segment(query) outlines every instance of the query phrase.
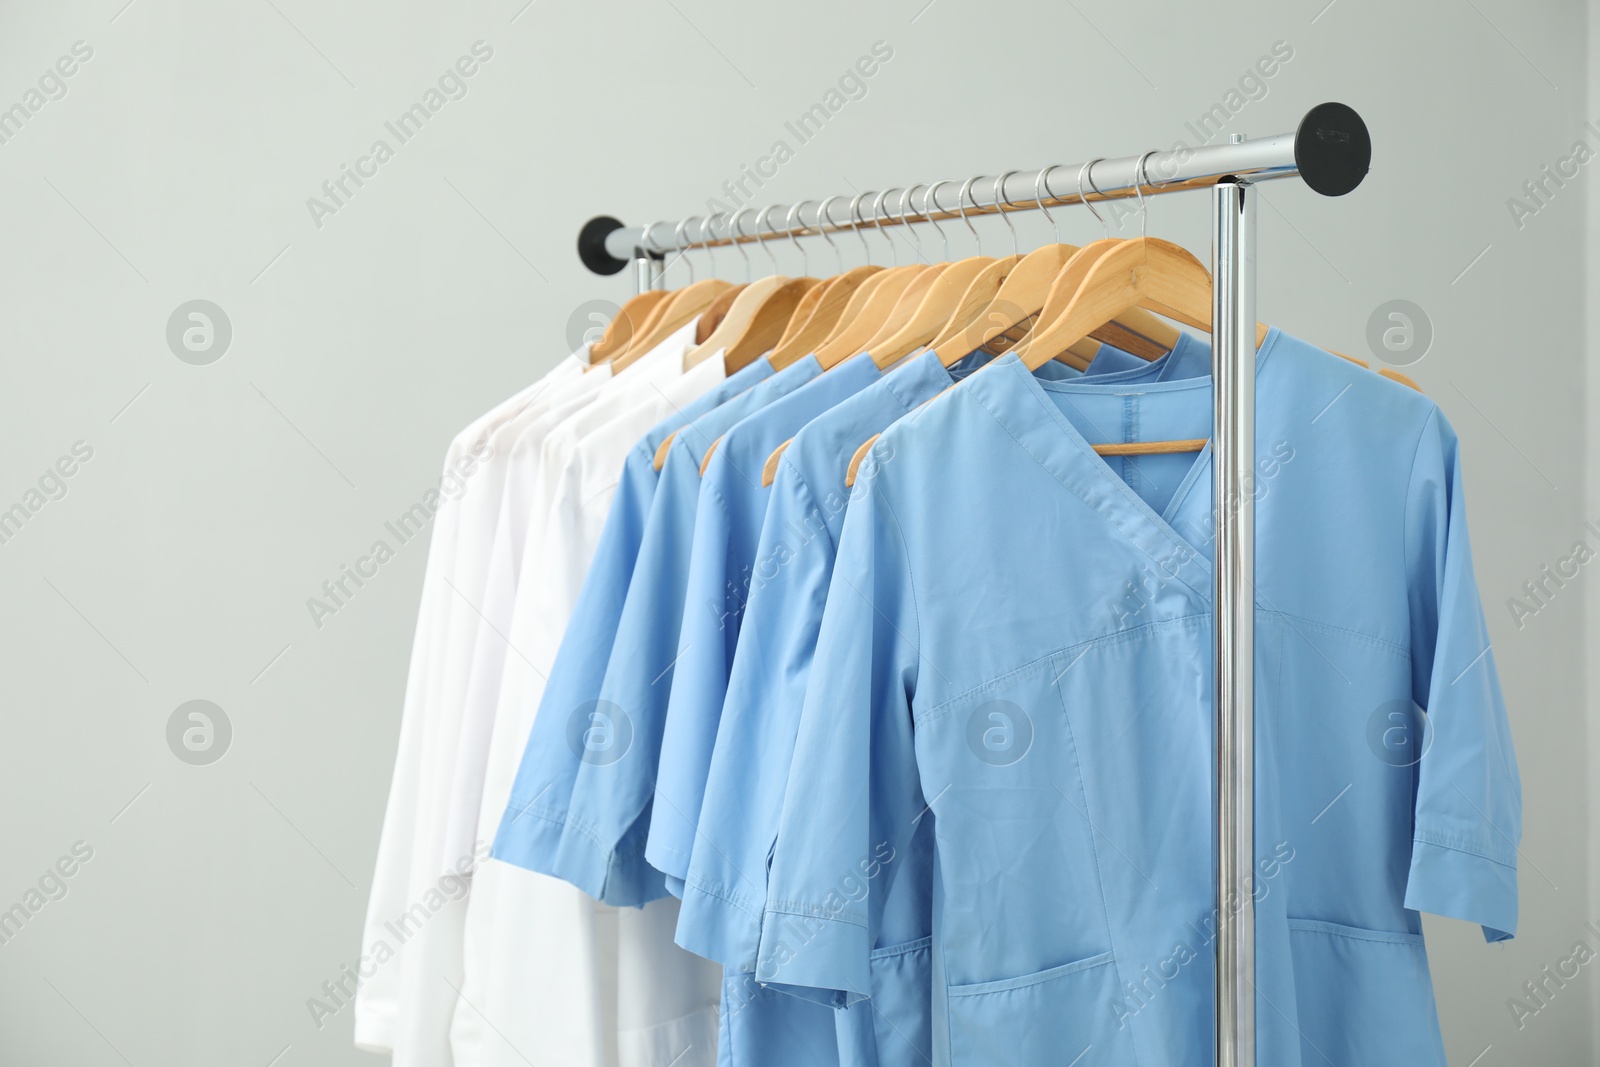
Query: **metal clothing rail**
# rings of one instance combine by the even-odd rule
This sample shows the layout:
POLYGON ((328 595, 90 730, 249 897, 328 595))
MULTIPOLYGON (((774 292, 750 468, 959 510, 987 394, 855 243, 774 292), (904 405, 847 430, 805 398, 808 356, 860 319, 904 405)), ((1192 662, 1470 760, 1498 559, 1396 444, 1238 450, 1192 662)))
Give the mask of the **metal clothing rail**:
POLYGON ((614 218, 599 216, 583 226, 578 243, 580 258, 595 273, 614 274, 633 262, 640 289, 660 284, 664 254, 688 249, 901 224, 1211 188, 1213 211, 1213 322, 1215 561, 1215 778, 1217 925, 1215 1054, 1218 1067, 1255 1067, 1254 767, 1253 644, 1254 513, 1253 509, 1256 237, 1255 183, 1297 176, 1320 195, 1342 196, 1358 186, 1369 168, 1372 142, 1360 115, 1344 104, 1326 103, 1310 109, 1294 132, 1249 141, 1237 135, 1230 143, 1032 171, 1014 171, 986 183, 977 178, 961 184, 961 207, 946 209, 936 196, 912 215, 861 217, 855 207, 870 193, 853 197, 847 220, 825 210, 843 197, 764 208, 750 231, 731 226, 721 234, 712 220, 700 218, 628 228, 614 218), (785 221, 781 227, 767 225, 775 213, 785 221))

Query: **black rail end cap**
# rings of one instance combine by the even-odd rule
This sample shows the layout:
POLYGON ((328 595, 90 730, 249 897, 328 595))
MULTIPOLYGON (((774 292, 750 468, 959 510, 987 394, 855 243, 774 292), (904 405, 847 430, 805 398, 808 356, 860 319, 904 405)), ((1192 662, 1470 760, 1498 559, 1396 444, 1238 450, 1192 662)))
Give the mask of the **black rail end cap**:
POLYGON ((581 228, 577 243, 578 253, 583 264, 594 273, 602 275, 613 275, 623 270, 627 265, 627 260, 616 258, 606 250, 605 243, 607 236, 615 230, 623 228, 623 223, 612 217, 603 215, 592 218, 581 228))
POLYGON ((1304 117, 1295 134, 1294 153, 1301 178, 1317 193, 1327 196, 1343 196, 1358 187, 1370 167, 1372 146, 1368 129, 1358 113, 1346 104, 1329 102, 1314 106, 1304 117))

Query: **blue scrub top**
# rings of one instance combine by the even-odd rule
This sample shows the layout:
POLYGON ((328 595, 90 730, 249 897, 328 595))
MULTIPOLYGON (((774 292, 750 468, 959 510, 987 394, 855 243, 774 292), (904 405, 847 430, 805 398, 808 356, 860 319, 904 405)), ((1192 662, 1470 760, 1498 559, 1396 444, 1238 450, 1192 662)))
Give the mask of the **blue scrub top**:
MULTIPOLYGON (((934 921, 934 1063, 1031 1066, 1069 1061, 1089 1047, 1105 1063, 1209 1064, 1213 992, 1211 544, 1210 455, 1101 459, 1090 443, 1207 435, 1211 382, 1170 381, 1097 394, 1077 382, 1041 382, 1007 356, 888 430, 879 441, 894 453, 848 510, 802 713, 771 869, 757 966, 761 980, 858 999, 871 993, 871 957, 899 878, 924 895, 934 921), (932 844, 928 866, 912 853, 924 825, 932 844)), ((1417 912, 1426 910, 1479 923, 1491 941, 1514 932, 1521 787, 1470 558, 1456 436, 1429 399, 1273 329, 1258 355, 1255 596, 1257 1041, 1262 1063, 1443 1064, 1444 1057, 1417 912)))
MULTIPOLYGON (((918 1067, 930 1053, 931 960, 926 909, 911 897, 900 907, 891 899, 872 959, 872 1002, 835 1011, 805 998, 753 994, 755 958, 765 894, 766 861, 773 844, 803 695, 839 532, 851 491, 845 484, 848 459, 861 443, 991 358, 980 350, 948 369, 931 353, 912 359, 802 426, 781 455, 756 550, 730 549, 727 569, 745 575, 750 587, 722 609, 732 619, 742 618, 725 695, 712 691, 680 721, 679 692, 688 651, 679 661, 665 741, 697 731, 698 754, 685 746, 670 754, 664 743, 650 840, 655 841, 667 809, 686 810, 696 790, 705 798, 689 843, 693 857, 678 929, 679 944, 727 965, 719 1059, 724 1065, 769 1064, 782 1048, 785 1063, 855 1067, 918 1067), (663 804, 662 784, 671 781, 676 802, 663 804)), ((1155 364, 1104 346, 1086 373, 1101 384, 1158 380, 1161 375, 1205 373, 1207 346, 1188 338, 1155 364)), ((698 542, 717 522, 706 517, 707 490, 703 487, 695 563, 724 558, 720 540, 713 550, 698 542)), ((1039 372, 1046 379, 1077 378, 1078 371, 1053 362, 1039 372)), ((857 474, 861 492, 884 455, 879 450, 857 474)), ((695 608, 691 592, 682 638, 685 649, 693 647, 687 613, 695 608)), ((785 402, 792 403, 822 383, 814 383, 785 402)), ((781 425, 770 430, 775 440, 787 430, 781 425)), ((777 404, 760 418, 778 418, 777 404)), ((728 491, 748 492, 737 480, 728 491)))
POLYGON ((580 685, 546 688, 492 853, 497 858, 566 880, 604 903, 639 906, 666 894, 662 876, 643 862, 642 850, 648 823, 648 801, 640 808, 636 793, 613 787, 643 763, 633 752, 635 745, 653 750, 659 743, 659 723, 670 690, 661 682, 675 655, 703 456, 712 443, 745 417, 821 374, 820 364, 809 355, 687 422, 673 433, 640 537, 637 557, 613 632, 595 634, 586 650, 571 629, 563 640, 562 654, 572 645, 572 658, 590 657, 580 685), (603 658, 606 664, 601 685, 593 687, 594 664, 603 658), (656 737, 638 735, 653 722, 656 737))
MULTIPOLYGON (((660 445, 691 420, 699 417, 773 375, 774 369, 764 357, 746 366, 647 431, 626 456, 610 510, 541 699, 541 708, 576 709, 597 698, 640 548, 659 479, 653 460, 660 445)), ((523 772, 534 773, 525 754, 506 821, 516 821, 520 807, 538 792, 524 792, 523 772)), ((520 866, 517 850, 509 844, 502 850, 499 832, 491 854, 520 866)))

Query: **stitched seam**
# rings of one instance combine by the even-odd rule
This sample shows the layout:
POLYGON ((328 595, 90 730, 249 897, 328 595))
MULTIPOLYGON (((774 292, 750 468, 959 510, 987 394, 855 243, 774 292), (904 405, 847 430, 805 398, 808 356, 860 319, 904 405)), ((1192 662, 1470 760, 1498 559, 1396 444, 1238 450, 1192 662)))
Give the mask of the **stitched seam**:
POLYGON ((867 929, 867 921, 848 912, 840 912, 824 906, 813 906, 797 902, 769 901, 765 908, 766 913, 805 919, 815 919, 827 922, 836 922, 867 929))
MULTIPOLYGON (((906 575, 906 588, 910 595, 915 633, 913 652, 914 676, 912 680, 913 690, 917 688, 921 673, 921 644, 922 638, 917 589, 917 585, 911 565, 911 555, 902 526, 878 479, 873 477, 872 488, 876 499, 882 502, 900 543, 906 575)), ((916 716, 913 711, 913 724, 916 716)), ((914 708, 914 699, 910 702, 914 708)), ((869 603, 876 610, 876 606, 869 603)))
POLYGON ((989 982, 956 984, 947 987, 948 996, 952 998, 985 995, 1035 987, 1072 975, 1099 968, 1114 962, 1109 952, 1026 975, 989 982))
POLYGON ((1361 941, 1410 947, 1420 947, 1424 941, 1421 935, 1400 932, 1374 931, 1318 920, 1287 918, 1287 925, 1291 932, 1309 932, 1361 941))
POLYGON ((759 906, 753 909, 742 900, 733 895, 721 885, 708 882, 698 877, 690 876, 685 878, 686 886, 694 889, 701 894, 721 901, 737 909, 753 919, 759 920, 762 914, 759 906))
MULTIPOLYGON (((1063 479, 1014 433, 1006 423, 984 402, 983 398, 969 391, 961 391, 958 395, 970 396, 993 419, 1003 432, 1053 480, 1060 484, 1114 528, 1125 539, 1133 543, 1137 549, 1138 544, 1125 527, 1103 509, 1089 501, 1076 487, 1063 479)), ((1193 547, 1160 524, 1152 524, 1151 529, 1186 558, 1191 557, 1198 563, 1200 558, 1193 547)), ((1205 602, 1210 596, 1183 578, 1180 574, 1171 579, 1190 589, 1205 602)), ((1042 407, 1047 402, 1030 391, 1027 395, 1042 407)))
POLYGON ((872 961, 886 960, 927 950, 931 947, 932 941, 931 936, 921 938, 911 942, 899 944, 873 950, 869 956, 872 961))
POLYGON ((941 701, 916 717, 917 724, 925 725, 950 712, 953 706, 987 690, 1001 687, 1075 651, 1103 645, 1112 645, 1141 638, 1148 631, 1183 628, 1211 617, 1208 613, 1199 613, 1146 623, 1132 629, 1102 635, 1053 650, 1003 674, 962 691, 941 701))
POLYGON ((818 515, 824 517, 823 531, 827 537, 832 553, 836 557, 838 553, 838 545, 833 533, 826 521, 826 515, 809 483, 797 466, 789 461, 787 449, 784 456, 780 457, 780 463, 788 466, 792 472, 810 508, 818 515))
MULTIPOLYGON (((1113 934, 1109 920, 1109 911, 1097 830, 1084 779, 1083 764, 1064 696, 1058 683, 1052 683, 1051 688, 1056 692, 1068 743, 1071 749, 1073 768, 1069 781, 1076 786, 1084 806, 1083 817, 1088 824, 1087 828, 1094 858, 1095 875, 1107 945, 1110 949, 1111 959, 1119 983, 1127 984, 1120 960, 1117 955, 1117 940, 1113 934)), ((1136 1027, 1130 1037, 1136 1065, 1140 1060, 1138 1049, 1138 1031, 1136 1027)))
MULTIPOLYGON (((1210 619, 1210 611, 1142 624, 1133 628, 1091 638, 1050 651, 989 680, 975 685, 943 699, 916 717, 917 724, 926 724, 949 712, 950 706, 991 688, 998 688, 1048 663, 1080 650, 1137 639, 1152 631, 1182 628, 1196 621, 1210 619)), ((1292 620, 1319 631, 1364 642, 1391 653, 1409 659, 1409 650, 1390 641, 1345 628, 1322 623, 1289 613, 1257 607, 1257 619, 1269 617, 1292 620)))
POLYGON ((1433 833, 1425 830, 1415 830, 1413 840, 1417 843, 1426 844, 1456 852, 1489 862, 1513 871, 1516 869, 1514 861, 1501 859, 1496 856, 1490 855, 1479 849, 1475 843, 1451 836, 1433 833))
POLYGON ((1308 628, 1333 636, 1340 636, 1366 643, 1409 660, 1411 656, 1411 650, 1407 647, 1391 640, 1333 624, 1322 622, 1292 613, 1257 607, 1258 618, 1266 616, 1277 617, 1303 624, 1308 628))

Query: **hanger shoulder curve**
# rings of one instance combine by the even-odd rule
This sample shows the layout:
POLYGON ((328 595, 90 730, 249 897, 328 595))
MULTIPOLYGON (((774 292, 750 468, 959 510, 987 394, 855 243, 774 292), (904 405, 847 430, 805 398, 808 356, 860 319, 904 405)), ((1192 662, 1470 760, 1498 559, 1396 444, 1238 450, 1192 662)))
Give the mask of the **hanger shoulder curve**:
POLYGON ((683 366, 686 370, 709 358, 724 347, 742 331, 746 324, 770 293, 788 279, 776 275, 760 278, 746 285, 733 300, 726 314, 707 339, 685 353, 683 366))
POLYGON ((672 299, 657 305, 661 312, 654 324, 630 344, 626 352, 621 353, 612 360, 613 372, 618 374, 706 309, 716 298, 729 287, 729 283, 719 279, 704 279, 678 291, 672 299))
POLYGON ((813 276, 788 279, 771 291, 726 347, 724 357, 726 370, 731 373, 743 368, 771 350, 787 328, 801 300, 820 283, 813 276))
POLYGON ((746 286, 742 283, 731 286, 716 297, 702 313, 696 329, 695 345, 703 344, 725 317, 734 300, 746 286))
POLYGON ((661 472, 669 450, 676 433, 674 430, 659 445, 653 457, 653 464, 655 471, 661 472))
POLYGON ((853 454, 848 464, 846 476, 846 484, 848 488, 854 488, 861 466, 868 456, 873 446, 881 435, 875 434, 861 445, 853 454))
POLYGON ((966 290, 953 309, 949 318, 930 346, 948 366, 966 356, 972 349, 956 353, 956 341, 963 333, 993 301, 1003 281, 1021 260, 1022 256, 1010 256, 990 263, 971 279, 966 290))
POLYGON ((884 271, 880 266, 871 265, 851 269, 827 281, 825 290, 805 322, 794 333, 787 333, 769 358, 775 368, 782 369, 817 349, 840 324, 856 296, 870 279, 884 271))
POLYGON ((608 360, 626 348, 631 339, 641 331, 653 310, 674 294, 667 290, 648 290, 630 298, 625 302, 605 328, 600 339, 590 346, 590 365, 608 360))
POLYGON ((933 341, 961 306, 970 284, 997 261, 989 257, 976 256, 954 262, 939 272, 906 322, 888 338, 870 347, 871 357, 880 369, 887 367, 933 341))
POLYGON ((896 300, 878 329, 863 346, 862 351, 870 353, 890 339, 907 324, 933 285, 949 265, 940 263, 931 265, 922 265, 896 300))
POLYGON ((785 451, 792 442, 793 437, 781 443, 769 456, 763 467, 762 482, 762 487, 769 487, 774 483, 776 476, 780 459, 785 451))
POLYGON ((891 313, 897 300, 923 268, 919 267, 890 268, 868 278, 857 292, 862 298, 858 306, 854 297, 842 317, 838 330, 823 343, 814 353, 820 364, 827 369, 862 351, 891 313))
POLYGON ((709 464, 722 438, 720 436, 711 443, 702 459, 699 471, 701 477, 704 477, 709 466, 709 464))

